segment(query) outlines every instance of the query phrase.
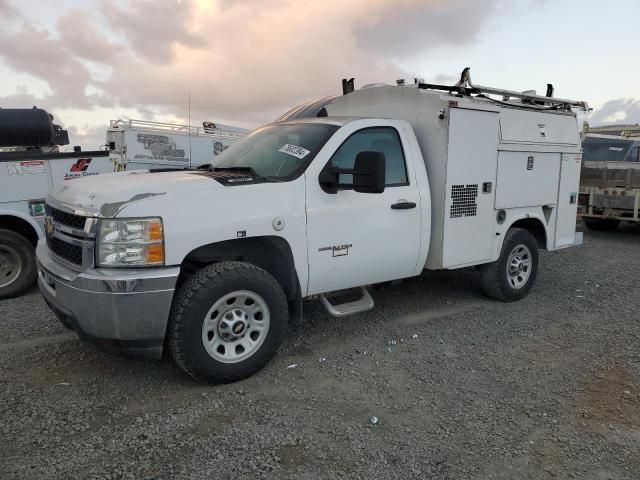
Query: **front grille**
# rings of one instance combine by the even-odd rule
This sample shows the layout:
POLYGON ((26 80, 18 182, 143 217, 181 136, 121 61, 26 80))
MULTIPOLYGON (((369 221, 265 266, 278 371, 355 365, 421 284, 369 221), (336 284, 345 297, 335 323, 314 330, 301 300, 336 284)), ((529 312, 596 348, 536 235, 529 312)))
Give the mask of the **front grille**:
POLYGON ((69 213, 63 211, 52 207, 47 204, 46 207, 46 213, 52 218, 54 222, 79 230, 83 230, 86 222, 86 217, 73 214, 69 213))
POLYGON ((67 261, 76 265, 81 266, 82 264, 82 247, 77 245, 73 245, 66 242, 55 237, 47 237, 47 244, 50 251, 67 261))

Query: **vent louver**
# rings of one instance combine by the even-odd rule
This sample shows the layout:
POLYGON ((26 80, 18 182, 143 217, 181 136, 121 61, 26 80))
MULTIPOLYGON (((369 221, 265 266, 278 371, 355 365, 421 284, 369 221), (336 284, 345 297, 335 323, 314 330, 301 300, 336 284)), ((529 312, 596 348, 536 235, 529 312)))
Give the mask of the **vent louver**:
POLYGON ((478 194, 478 184, 470 184, 466 185, 452 185, 451 190, 451 195, 452 203, 450 209, 450 218, 455 218, 475 216, 477 215, 477 205, 476 201, 478 194))

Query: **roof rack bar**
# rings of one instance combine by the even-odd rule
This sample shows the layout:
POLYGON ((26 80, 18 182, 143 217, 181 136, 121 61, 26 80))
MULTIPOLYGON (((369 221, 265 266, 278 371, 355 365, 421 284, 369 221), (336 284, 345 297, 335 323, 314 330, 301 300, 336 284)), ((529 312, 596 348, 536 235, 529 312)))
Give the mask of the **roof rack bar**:
POLYGON ((471 80, 469 66, 462 71, 460 82, 453 86, 419 83, 418 87, 422 89, 427 89, 440 90, 458 93, 464 95, 477 94, 500 95, 507 100, 510 98, 517 98, 534 102, 538 104, 545 104, 555 106, 577 107, 586 112, 590 110, 587 102, 538 95, 477 85, 472 84, 471 80))
POLYGON ((110 128, 117 127, 122 127, 139 128, 161 132, 172 133, 181 133, 190 134, 196 136, 207 136, 219 138, 226 138, 239 139, 246 136, 247 132, 220 127, 214 124, 214 127, 207 128, 201 127, 142 120, 131 119, 127 120, 117 119, 119 120, 110 120, 110 128))

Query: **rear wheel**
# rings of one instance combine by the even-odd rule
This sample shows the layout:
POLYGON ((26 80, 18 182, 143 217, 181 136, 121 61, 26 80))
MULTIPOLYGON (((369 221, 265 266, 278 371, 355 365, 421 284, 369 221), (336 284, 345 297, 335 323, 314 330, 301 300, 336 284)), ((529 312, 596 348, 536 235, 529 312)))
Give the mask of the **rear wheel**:
POLYGON ((253 265, 242 262, 223 262, 202 268, 182 285, 176 295, 172 309, 169 330, 169 348, 176 363, 186 372, 194 378, 212 383, 220 383, 236 381, 256 373, 274 356, 281 341, 288 318, 288 308, 286 298, 279 283, 267 272, 253 265))
POLYGON ((0 299, 14 297, 22 293, 35 282, 37 275, 35 260, 35 251, 30 241, 21 235, 10 230, 0 229, 0 299))
POLYGON ((532 288, 537 276, 539 252, 536 240, 531 233, 526 230, 518 228, 512 228, 507 233, 504 240, 500 256, 497 261, 480 267, 480 283, 483 290, 488 296, 506 302, 516 301, 525 297, 532 288))
POLYGON ((604 231, 615 231, 618 227, 620 223, 620 220, 612 219, 604 219, 588 218, 584 218, 584 222, 587 228, 591 230, 604 231))

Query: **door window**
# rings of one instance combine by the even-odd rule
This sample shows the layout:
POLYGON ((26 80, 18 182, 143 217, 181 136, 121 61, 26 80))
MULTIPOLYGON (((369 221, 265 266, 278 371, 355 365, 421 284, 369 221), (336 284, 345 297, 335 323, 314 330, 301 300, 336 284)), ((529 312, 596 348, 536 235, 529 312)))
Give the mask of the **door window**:
POLYGON ((627 161, 632 162, 639 162, 640 160, 639 156, 640 156, 640 146, 636 146, 631 149, 631 150, 627 159, 627 161))
MULTIPOLYGON (((351 135, 338 149, 330 160, 330 164, 334 167, 348 169, 352 169, 358 152, 371 151, 382 152, 385 156, 386 173, 385 178, 385 186, 388 187, 408 185, 407 171, 400 138, 396 130, 390 127, 376 127, 361 130, 351 135)), ((339 179, 340 183, 352 183, 352 174, 341 174, 339 179)))

